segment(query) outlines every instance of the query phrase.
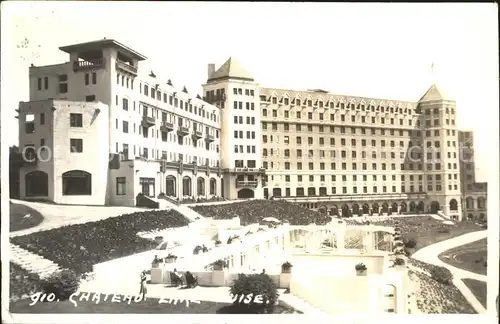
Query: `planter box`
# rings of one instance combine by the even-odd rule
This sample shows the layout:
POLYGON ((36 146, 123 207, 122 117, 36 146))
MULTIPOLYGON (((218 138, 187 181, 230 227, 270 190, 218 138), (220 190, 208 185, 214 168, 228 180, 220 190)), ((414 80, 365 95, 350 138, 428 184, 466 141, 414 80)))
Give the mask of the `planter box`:
POLYGON ((281 273, 279 276, 279 288, 288 289, 290 289, 290 285, 292 274, 293 273, 289 272, 287 273, 281 273))
POLYGON ((356 270, 356 275, 359 276, 367 276, 367 270, 356 270))
POLYGON ((152 268, 151 271, 151 283, 154 284, 159 284, 163 283, 163 273, 164 271, 162 267, 160 268, 156 267, 158 268, 152 268))
POLYGON ((215 243, 215 247, 220 247, 222 244, 223 243, 215 243))
POLYGON ((282 266, 281 271, 281 273, 287 273, 285 274, 291 273, 291 270, 293 269, 289 268, 283 268, 282 266))
POLYGON ((160 267, 160 263, 152 263, 151 267, 152 269, 159 268, 160 267))
POLYGON ((165 261, 166 259, 166 263, 175 263, 176 262, 176 258, 166 258, 165 261))

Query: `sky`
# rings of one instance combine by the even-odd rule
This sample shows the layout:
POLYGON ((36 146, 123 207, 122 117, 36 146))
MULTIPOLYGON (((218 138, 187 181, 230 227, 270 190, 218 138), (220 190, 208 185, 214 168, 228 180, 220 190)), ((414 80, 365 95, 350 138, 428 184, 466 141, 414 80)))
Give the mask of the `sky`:
MULTIPOLYGON (((457 126, 475 131, 476 164, 479 180, 499 168, 488 160, 492 150, 498 152, 498 9, 496 5, 467 3, 461 4, 301 3, 105 2, 24 2, 2 2, 2 129, 13 122, 18 101, 28 101, 28 68, 31 63, 40 66, 68 61, 68 55, 58 50, 60 46, 105 38, 114 39, 149 57, 140 64, 162 78, 170 78, 176 86, 186 86, 190 93, 201 93, 201 86, 207 79, 207 63, 215 63, 217 68, 231 56, 236 57, 263 87, 301 89, 321 88, 336 94, 351 95, 398 100, 418 101, 434 80, 457 101, 457 126), (433 62, 435 67, 433 74, 430 67, 433 62)), ((17 142, 17 129, 13 129, 3 141, 13 145, 17 142)))

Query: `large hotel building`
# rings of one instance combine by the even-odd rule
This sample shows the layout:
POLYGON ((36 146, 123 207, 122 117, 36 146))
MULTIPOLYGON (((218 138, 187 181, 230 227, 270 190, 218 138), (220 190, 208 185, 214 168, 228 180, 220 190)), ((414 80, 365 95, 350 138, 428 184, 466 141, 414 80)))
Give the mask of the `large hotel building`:
POLYGON ((424 212, 437 213, 453 219, 486 217, 486 185, 475 183, 473 162, 460 156, 472 157, 472 133, 459 131, 456 126, 456 103, 435 84, 416 102, 336 95, 320 89, 303 91, 264 88, 232 57, 217 69, 210 63, 203 95, 190 94, 186 88, 159 78, 151 71, 142 71, 138 64, 147 57, 116 41, 105 39, 59 48, 69 54, 69 62, 30 68, 30 101, 19 104, 19 144, 27 161, 20 172, 20 196, 24 199, 44 199, 63 204, 117 205, 134 206, 138 194, 156 198, 161 192, 175 201, 209 200, 219 196, 227 199, 250 198, 286 199, 329 214, 342 216, 424 212))

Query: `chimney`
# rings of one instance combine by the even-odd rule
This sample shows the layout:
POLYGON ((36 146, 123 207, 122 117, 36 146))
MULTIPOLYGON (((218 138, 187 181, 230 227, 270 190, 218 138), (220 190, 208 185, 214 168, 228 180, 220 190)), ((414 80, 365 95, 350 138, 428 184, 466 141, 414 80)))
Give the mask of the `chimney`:
POLYGON ((211 78, 210 77, 215 71, 215 64, 211 64, 213 63, 209 64, 208 65, 208 73, 207 78, 211 78))

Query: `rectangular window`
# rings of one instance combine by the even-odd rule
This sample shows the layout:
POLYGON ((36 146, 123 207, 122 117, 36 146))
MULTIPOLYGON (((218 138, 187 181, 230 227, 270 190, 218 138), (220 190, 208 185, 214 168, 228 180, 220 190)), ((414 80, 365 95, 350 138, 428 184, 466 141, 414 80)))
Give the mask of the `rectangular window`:
POLYGON ((123 105, 123 110, 129 111, 128 110, 128 99, 124 98, 122 99, 123 105))
POLYGON ((116 195, 125 195, 126 193, 126 177, 117 177, 116 180, 116 195))
POLYGON ((88 95, 90 96, 86 96, 86 102, 92 102, 96 101, 95 95, 88 95))
POLYGON ((59 80, 59 93, 67 93, 68 91, 68 78, 66 74, 62 75, 60 75, 58 76, 59 80))
POLYGON ((90 78, 89 73, 85 73, 84 77, 85 79, 85 85, 89 85, 90 81, 90 78))
POLYGON ((83 151, 83 140, 81 139, 70 139, 70 152, 73 153, 82 153, 83 151))
POLYGON ((48 77, 44 77, 44 89, 47 90, 49 86, 48 77))
POLYGON ((128 121, 124 121, 122 122, 123 124, 123 131, 124 133, 128 133, 129 132, 128 125, 129 127, 128 121))
POLYGON ((70 127, 83 127, 83 115, 79 113, 70 113, 70 127))
POLYGON ((149 197, 154 197, 155 195, 155 179, 153 178, 140 178, 140 182, 141 190, 142 194, 149 197))
POLYGON ((94 73, 92 73, 92 84, 97 84, 97 75, 94 71, 94 73))
POLYGON ((39 91, 42 90, 42 78, 38 78, 37 81, 37 88, 39 91))
POLYGON ((44 125, 45 123, 45 113, 41 113, 40 116, 40 125, 44 125))

